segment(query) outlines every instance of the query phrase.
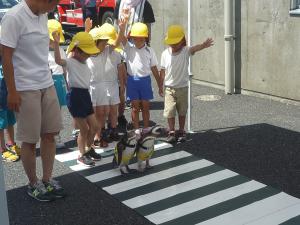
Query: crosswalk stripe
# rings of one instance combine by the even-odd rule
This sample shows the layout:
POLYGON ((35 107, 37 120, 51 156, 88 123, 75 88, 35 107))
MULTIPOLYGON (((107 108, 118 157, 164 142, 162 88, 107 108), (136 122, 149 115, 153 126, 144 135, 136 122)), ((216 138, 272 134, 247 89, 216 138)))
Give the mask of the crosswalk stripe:
POLYGON ((111 194, 115 194, 118 193, 148 184, 156 181, 161 180, 180 174, 209 166, 213 164, 213 163, 206 160, 200 160, 189 163, 188 163, 178 166, 159 172, 144 176, 143 177, 130 180, 103 188, 105 190, 111 194))
MULTIPOLYGON (((98 166, 106 164, 111 164, 112 160, 113 160, 113 156, 109 156, 111 157, 102 158, 101 161, 97 162, 95 162, 96 164, 96 166, 98 166)), ((80 164, 77 164, 73 166, 70 166, 70 169, 74 171, 80 171, 84 170, 91 169, 91 168, 86 167, 80 164)))
POLYGON ((192 201, 169 208, 146 216, 147 219, 156 224, 161 224, 171 220, 177 219, 178 218, 189 214, 209 207, 214 205, 242 195, 265 187, 265 185, 254 181, 249 181, 249 182, 223 190, 213 194, 200 198, 196 199, 192 201))
MULTIPOLYGON (((151 164, 154 166, 157 165, 174 160, 184 158, 190 156, 191 156, 191 154, 184 151, 179 151, 181 152, 176 152, 172 154, 165 155, 151 160, 151 164)), ((85 178, 94 183, 97 182, 111 178, 118 176, 120 176, 120 172, 118 168, 114 169, 91 175, 85 178)), ((132 169, 137 167, 137 164, 135 163, 130 165, 132 169)))
POLYGON ((138 197, 138 196, 147 194, 150 192, 158 191, 161 189, 167 188, 170 186, 180 184, 188 181, 194 179, 198 179, 196 178, 203 177, 223 170, 225 169, 217 165, 213 164, 213 165, 204 168, 196 169, 198 170, 190 171, 185 173, 170 177, 166 179, 157 181, 152 183, 128 190, 129 191, 122 192, 114 195, 114 197, 120 200, 121 201, 125 201, 132 198, 138 197))
POLYGON ((267 198, 262 200, 227 213, 203 222, 197 225, 213 225, 217 224, 228 225, 242 224, 253 225, 273 225, 278 224, 287 220, 299 214, 300 210, 300 200, 291 196, 290 196, 282 192, 278 194, 267 198))
POLYGON ((143 195, 124 201, 122 202, 131 208, 135 208, 143 206, 163 199, 171 197, 179 194, 185 192, 201 187, 211 184, 224 179, 232 177, 237 175, 238 174, 229 170, 224 170, 206 176, 195 179, 179 184, 174 185, 166 188, 143 195))

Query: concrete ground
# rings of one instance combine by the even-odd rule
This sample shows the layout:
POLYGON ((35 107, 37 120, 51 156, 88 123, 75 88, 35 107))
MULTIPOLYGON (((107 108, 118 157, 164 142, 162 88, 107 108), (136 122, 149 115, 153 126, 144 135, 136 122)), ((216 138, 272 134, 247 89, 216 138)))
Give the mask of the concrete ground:
MULTIPOLYGON (((225 167, 245 176, 276 188, 300 199, 300 107, 260 98, 241 95, 225 95, 223 91, 194 84, 192 94, 193 99, 192 106, 192 129, 195 133, 189 134, 187 142, 176 146, 195 155, 209 160, 221 166, 225 167), (209 99, 202 95, 215 95, 220 99, 215 101, 204 101, 200 99, 209 99)), ((140 225, 153 224, 143 217, 114 198, 98 187, 71 170, 65 164, 55 161, 54 177, 60 181, 68 193, 68 198, 49 203, 42 203, 32 200, 26 193, 27 179, 23 170, 21 162, 13 163, 4 163, 4 169, 8 203, 10 225, 17 225, 101 225, 116 224, 129 225, 136 224, 140 225)), ((158 124, 167 125, 166 120, 162 117, 163 99, 156 95, 151 107, 151 120, 158 124)), ((70 144, 72 127, 71 118, 67 110, 63 109, 64 128, 62 135, 64 141, 70 144)), ((38 155, 37 159, 38 171, 41 167, 40 158, 38 155)), ((130 118, 130 113, 127 109, 125 117, 130 118)), ((57 154, 65 153, 65 150, 58 150, 57 154)))

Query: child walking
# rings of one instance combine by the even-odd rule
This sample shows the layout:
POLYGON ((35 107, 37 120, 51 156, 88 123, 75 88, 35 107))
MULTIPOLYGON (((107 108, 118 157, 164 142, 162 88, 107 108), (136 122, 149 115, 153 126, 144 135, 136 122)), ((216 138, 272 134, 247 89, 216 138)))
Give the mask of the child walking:
POLYGON ((89 92, 91 73, 87 65, 86 60, 92 55, 99 53, 99 50, 96 46, 90 34, 82 32, 77 33, 73 38, 67 50, 67 54, 72 52, 72 57, 62 60, 59 49, 59 36, 57 32, 53 32, 53 36, 54 40, 55 62, 59 65, 66 67, 67 75, 67 80, 69 88, 70 89, 67 95, 67 106, 73 118, 75 126, 80 130, 77 141, 80 154, 77 160, 78 163, 90 168, 95 165, 95 161, 101 160, 101 155, 95 152, 95 150, 91 147, 93 142, 94 137, 97 130, 97 122, 95 117, 90 95, 89 92))
MULTIPOLYGON (((91 31, 89 32, 93 38, 100 53, 97 55, 90 57, 87 61, 88 66, 92 74, 90 86, 90 93, 95 112, 96 117, 100 128, 96 135, 94 142, 94 146, 106 147, 108 146, 107 141, 104 137, 105 128, 105 124, 110 114, 110 138, 116 142, 118 139, 117 126, 118 104, 120 103, 119 92, 119 84, 120 86, 120 91, 121 95, 124 95, 124 80, 121 68, 122 65, 121 56, 115 49, 119 43, 118 35, 115 29, 112 25, 105 23, 100 27, 96 27, 90 30, 91 24, 91 23, 86 22, 86 31, 91 31)), ((125 24, 120 23, 120 32, 124 32, 125 28, 125 24)))
MULTIPOLYGON (((56 20, 52 19, 48 21, 48 28, 50 40, 49 45, 49 52, 48 59, 49 67, 51 71, 54 84, 59 102, 60 108, 63 106, 66 106, 66 92, 67 88, 65 80, 66 80, 65 75, 66 75, 65 68, 57 64, 56 64, 55 60, 54 51, 54 45, 55 45, 52 33, 56 31, 59 35, 59 43, 64 43, 65 41, 61 24, 56 20)), ((65 146, 61 139, 60 134, 55 137, 56 144, 56 148, 64 148, 65 146)), ((66 56, 64 51, 60 46, 59 50, 62 58, 66 60, 66 56)))
POLYGON ((188 84, 189 78, 188 69, 189 57, 201 50, 209 47, 213 45, 213 40, 209 38, 201 44, 189 47, 186 44, 185 34, 183 28, 179 25, 171 25, 168 29, 165 39, 165 44, 169 45, 169 47, 163 51, 161 58, 161 67, 160 76, 161 82, 163 82, 165 87, 164 114, 168 121, 169 129, 169 135, 167 139, 168 142, 174 142, 178 139, 177 141, 182 142, 186 140, 185 126, 185 122, 188 105, 188 84), (175 135, 175 121, 176 111, 178 114, 179 128, 178 135, 175 135))
POLYGON ((135 129, 139 129, 139 111, 142 111, 143 122, 144 128, 149 127, 150 113, 150 103, 149 101, 153 99, 153 93, 151 83, 151 73, 153 74, 156 80, 159 90, 159 95, 163 97, 163 89, 161 81, 159 78, 159 73, 157 68, 158 64, 156 56, 154 50, 150 47, 146 45, 146 43, 148 36, 148 29, 146 24, 140 22, 133 24, 130 34, 131 43, 124 39, 123 43, 126 56, 126 60, 128 75, 126 92, 127 98, 131 103, 132 107, 132 111, 131 113, 133 125, 135 129))

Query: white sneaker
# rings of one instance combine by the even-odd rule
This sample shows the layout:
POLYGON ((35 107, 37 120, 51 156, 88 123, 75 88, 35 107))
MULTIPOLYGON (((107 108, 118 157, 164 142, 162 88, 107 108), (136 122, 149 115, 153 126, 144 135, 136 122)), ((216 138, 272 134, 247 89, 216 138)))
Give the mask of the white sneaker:
POLYGON ((55 135, 56 148, 59 149, 65 148, 65 144, 62 142, 61 137, 62 136, 58 135, 56 137, 55 135))

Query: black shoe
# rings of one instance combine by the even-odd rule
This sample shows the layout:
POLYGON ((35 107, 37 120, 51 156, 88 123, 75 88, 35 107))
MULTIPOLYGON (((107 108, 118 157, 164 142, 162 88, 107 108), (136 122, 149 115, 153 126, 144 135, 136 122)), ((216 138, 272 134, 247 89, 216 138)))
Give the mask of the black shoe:
POLYGON ((42 181, 37 181, 37 183, 33 185, 30 185, 29 183, 27 190, 27 194, 31 197, 39 201, 46 202, 52 201, 55 200, 55 196, 53 195, 48 191, 42 181))
POLYGON ((177 141, 182 143, 183 142, 187 141, 186 140, 186 133, 183 129, 183 131, 179 130, 178 133, 178 140, 177 141))
POLYGON ((95 166, 95 163, 91 157, 86 153, 77 159, 77 163, 81 164, 82 165, 87 167, 91 167, 95 166))
POLYGON ((64 190, 64 188, 62 188, 58 181, 57 181, 53 179, 52 179, 50 180, 48 181, 50 182, 43 182, 45 187, 49 193, 53 195, 56 198, 62 198, 66 196, 66 194, 64 190))
POLYGON ((95 148, 90 148, 90 150, 85 154, 89 156, 90 156, 92 160, 96 161, 100 161, 102 158, 102 156, 100 154, 96 153, 97 152, 93 149, 95 148))
POLYGON ((166 140, 166 142, 171 143, 175 143, 176 141, 175 131, 170 131, 166 140))

